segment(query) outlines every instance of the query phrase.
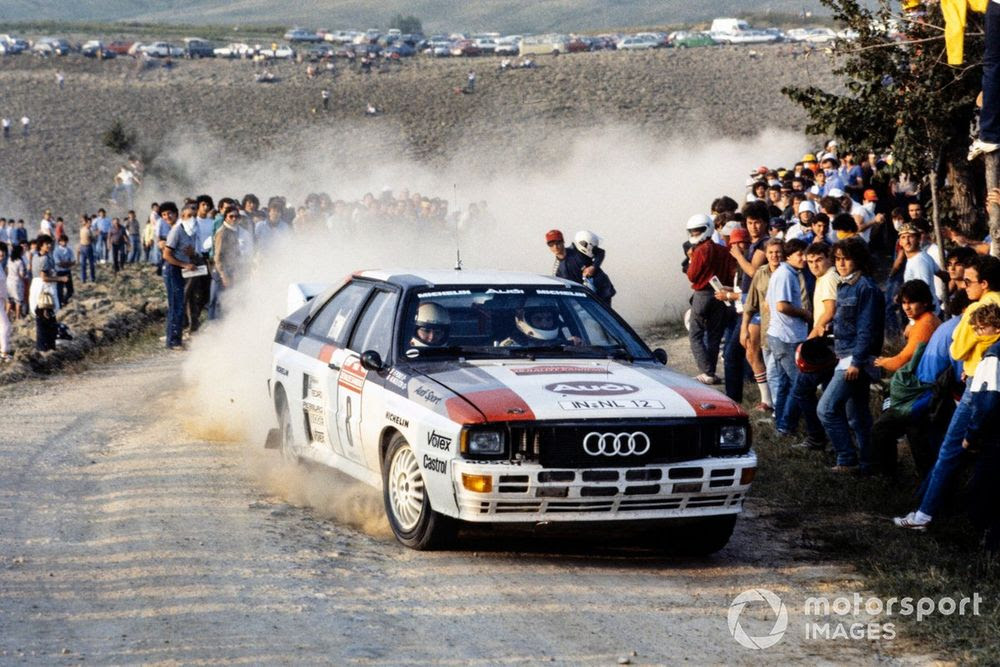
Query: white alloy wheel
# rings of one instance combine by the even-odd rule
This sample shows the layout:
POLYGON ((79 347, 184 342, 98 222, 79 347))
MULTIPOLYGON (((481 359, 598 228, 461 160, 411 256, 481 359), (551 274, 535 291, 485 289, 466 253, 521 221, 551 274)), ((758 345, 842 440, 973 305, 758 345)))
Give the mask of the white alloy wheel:
POLYGON ((416 457, 410 447, 406 445, 397 449, 391 463, 388 482, 389 486, 388 490, 391 510, 401 529, 408 532, 414 529, 420 520, 424 505, 424 483, 416 457))

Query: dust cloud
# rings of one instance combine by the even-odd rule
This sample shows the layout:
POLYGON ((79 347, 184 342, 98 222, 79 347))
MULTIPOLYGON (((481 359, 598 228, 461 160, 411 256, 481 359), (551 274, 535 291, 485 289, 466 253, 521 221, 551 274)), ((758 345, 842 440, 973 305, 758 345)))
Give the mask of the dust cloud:
MULTIPOLYGON (((686 307, 688 284, 679 271, 686 218, 695 213, 706 212, 712 199, 727 193, 741 202, 747 173, 760 164, 788 164, 802 153, 805 141, 798 135, 772 129, 749 141, 689 135, 665 142, 652 140, 629 128, 615 127, 584 133, 548 132, 548 145, 565 157, 538 170, 529 164, 493 170, 491 156, 505 149, 466 151, 450 165, 435 169, 397 156, 401 151, 369 130, 345 131, 292 143, 261 160, 249 162, 213 139, 172 136, 167 156, 194 187, 189 194, 206 192, 217 198, 255 192, 264 203, 273 194, 287 195, 289 204, 299 204, 309 192, 327 192, 334 199, 355 200, 370 191, 377 196, 385 187, 449 199, 452 210, 466 209, 470 202, 486 201, 496 224, 487 228, 458 230, 445 238, 401 229, 399 234, 290 239, 260 258, 252 277, 223 296, 224 318, 210 323, 193 341, 184 364, 185 381, 190 385, 187 404, 197 409, 199 428, 221 440, 237 440, 276 465, 278 459, 261 448, 267 429, 275 425, 274 410, 267 393, 271 347, 277 323, 286 312, 288 285, 295 282, 338 283, 355 270, 370 268, 452 268, 459 247, 465 268, 507 269, 549 273, 553 259, 544 243, 544 231, 559 227, 568 238, 581 228, 597 232, 607 253, 604 266, 619 292, 613 304, 633 325, 680 315, 686 307)), ((254 454, 251 470, 283 495, 350 519, 350 489, 331 494, 315 488, 315 481, 286 470, 277 475, 254 454)), ((161 199, 182 197, 181 193, 155 192, 161 199)))

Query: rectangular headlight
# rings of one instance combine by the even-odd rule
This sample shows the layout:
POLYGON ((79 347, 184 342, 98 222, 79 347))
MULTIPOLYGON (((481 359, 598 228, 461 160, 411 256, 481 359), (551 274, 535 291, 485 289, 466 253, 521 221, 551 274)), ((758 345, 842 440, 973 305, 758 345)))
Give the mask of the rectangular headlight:
POLYGON ((746 448, 747 439, 746 428, 741 425, 725 425, 720 428, 719 435, 719 447, 721 451, 736 451, 746 448))
POLYGON ((496 431, 471 431, 468 437, 468 447, 467 452, 471 455, 499 455, 503 453, 504 445, 504 441, 501 433, 496 431))

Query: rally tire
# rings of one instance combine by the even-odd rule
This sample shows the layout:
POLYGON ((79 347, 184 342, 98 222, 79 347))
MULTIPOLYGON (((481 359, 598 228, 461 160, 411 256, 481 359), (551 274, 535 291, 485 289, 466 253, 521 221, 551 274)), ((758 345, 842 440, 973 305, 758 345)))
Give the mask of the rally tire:
POLYGON ((289 463, 298 463, 300 459, 298 448, 295 442, 293 428, 292 430, 291 415, 286 396, 283 391, 278 394, 276 402, 276 410, 279 424, 280 446, 280 452, 283 460, 289 463))
POLYGON ((402 435, 396 434, 390 442, 382 463, 383 497, 387 519, 397 540, 404 545, 415 550, 431 550, 447 545, 455 536, 456 528, 454 520, 433 510, 429 501, 416 454, 402 435))

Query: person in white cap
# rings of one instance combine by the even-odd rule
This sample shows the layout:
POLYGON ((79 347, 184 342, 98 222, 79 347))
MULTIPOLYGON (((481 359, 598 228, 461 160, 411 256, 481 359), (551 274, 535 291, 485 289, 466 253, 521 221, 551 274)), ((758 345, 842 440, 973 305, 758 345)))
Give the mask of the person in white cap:
POLYGON ((835 154, 827 152, 821 157, 820 161, 825 177, 825 181, 820 192, 821 196, 828 196, 832 190, 836 189, 843 192, 845 188, 845 184, 839 172, 839 161, 835 154))

